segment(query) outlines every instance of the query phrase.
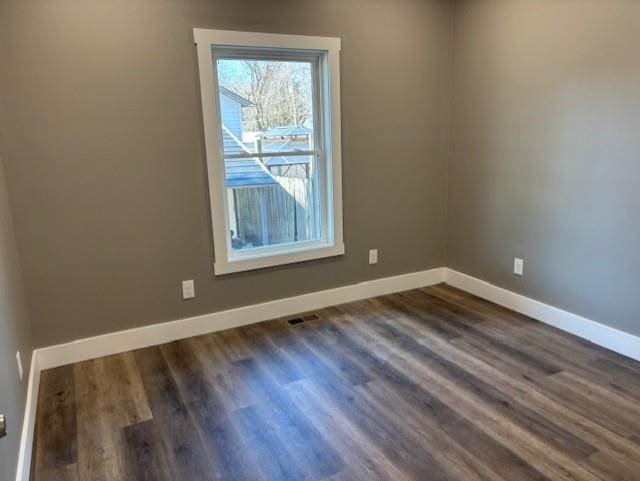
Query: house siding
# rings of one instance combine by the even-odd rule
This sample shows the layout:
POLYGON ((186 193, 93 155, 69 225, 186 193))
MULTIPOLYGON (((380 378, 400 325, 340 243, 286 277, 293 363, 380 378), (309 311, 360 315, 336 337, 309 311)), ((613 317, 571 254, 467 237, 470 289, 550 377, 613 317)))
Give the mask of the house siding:
POLYGON ((243 130, 242 121, 242 107, 238 102, 224 95, 220 95, 221 116, 223 124, 227 127, 232 134, 242 141, 242 134, 243 130))

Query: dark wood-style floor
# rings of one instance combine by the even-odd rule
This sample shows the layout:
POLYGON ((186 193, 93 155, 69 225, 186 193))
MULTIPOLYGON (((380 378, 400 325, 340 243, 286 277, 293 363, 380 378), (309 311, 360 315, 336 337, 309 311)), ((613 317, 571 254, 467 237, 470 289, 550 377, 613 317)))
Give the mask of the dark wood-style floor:
POLYGON ((303 323, 293 326, 281 319, 50 370, 42 373, 33 480, 267 481, 272 480, 383 481, 512 481, 541 480, 640 481, 640 364, 452 288, 440 285, 308 313, 303 323))

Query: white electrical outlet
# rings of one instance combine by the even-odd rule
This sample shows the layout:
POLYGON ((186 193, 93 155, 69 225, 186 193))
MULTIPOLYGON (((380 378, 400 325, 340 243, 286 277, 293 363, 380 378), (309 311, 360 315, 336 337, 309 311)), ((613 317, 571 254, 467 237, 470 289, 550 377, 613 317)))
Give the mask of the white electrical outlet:
POLYGON ((524 263, 523 259, 519 258, 514 258, 514 274, 520 276, 524 275, 523 274, 524 267, 524 263))
POLYGON ((186 281, 182 281, 182 295, 184 300, 195 298, 195 289, 194 280, 184 280, 186 281))
POLYGON ((16 354, 17 367, 18 369, 19 379, 22 380, 23 378, 24 373, 21 358, 20 351, 17 351, 16 354))
POLYGON ((369 264, 377 264, 378 262, 378 250, 376 249, 372 249, 370 250, 369 251, 369 264))

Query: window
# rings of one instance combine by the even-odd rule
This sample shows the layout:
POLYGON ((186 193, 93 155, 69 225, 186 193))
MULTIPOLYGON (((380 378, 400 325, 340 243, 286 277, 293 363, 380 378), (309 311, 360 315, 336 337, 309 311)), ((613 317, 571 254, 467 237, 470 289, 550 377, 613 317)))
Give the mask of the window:
POLYGON ((344 254, 342 234, 339 63, 340 39, 331 38, 195 29, 194 34, 197 45, 215 253, 214 272, 218 275, 344 254))

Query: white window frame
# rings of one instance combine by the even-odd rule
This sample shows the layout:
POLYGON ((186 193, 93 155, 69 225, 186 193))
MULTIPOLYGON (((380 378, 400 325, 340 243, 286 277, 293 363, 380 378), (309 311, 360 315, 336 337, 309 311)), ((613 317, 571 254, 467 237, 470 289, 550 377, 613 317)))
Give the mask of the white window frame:
POLYGON ((341 157, 340 88, 339 58, 341 46, 340 38, 202 29, 195 28, 194 32, 199 68, 205 143, 207 161, 215 259, 214 274, 219 275, 343 255, 345 251, 343 239, 341 157), (213 49, 217 47, 262 48, 272 50, 309 51, 320 55, 320 99, 317 103, 321 111, 316 114, 320 124, 314 127, 321 130, 322 145, 318 147, 324 160, 318 164, 323 167, 320 184, 322 235, 320 240, 306 241, 240 250, 231 249, 229 235, 228 203, 222 142, 220 136, 220 109, 213 49))

